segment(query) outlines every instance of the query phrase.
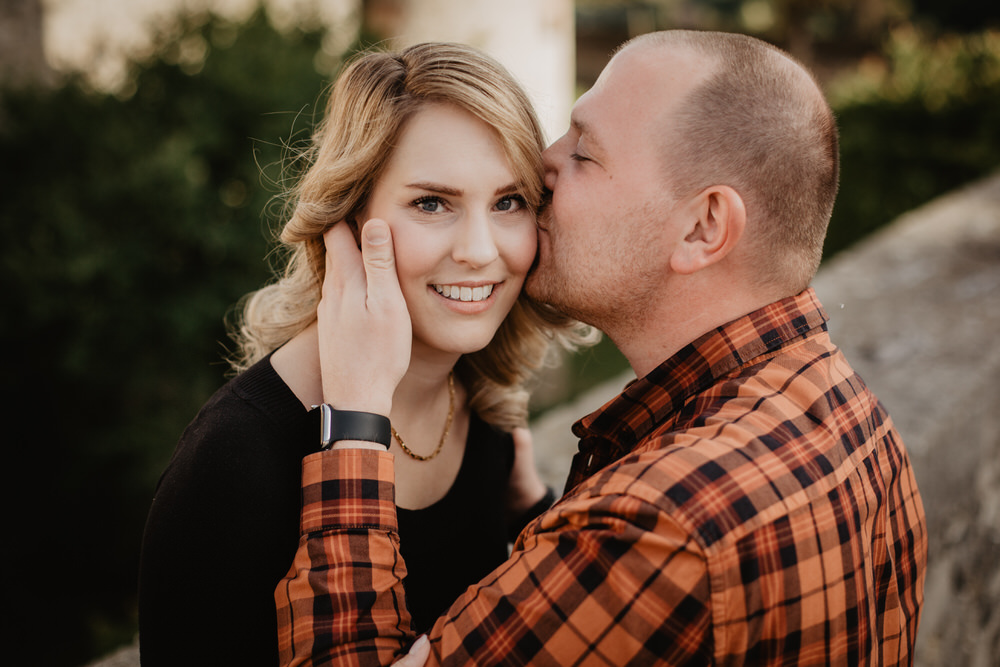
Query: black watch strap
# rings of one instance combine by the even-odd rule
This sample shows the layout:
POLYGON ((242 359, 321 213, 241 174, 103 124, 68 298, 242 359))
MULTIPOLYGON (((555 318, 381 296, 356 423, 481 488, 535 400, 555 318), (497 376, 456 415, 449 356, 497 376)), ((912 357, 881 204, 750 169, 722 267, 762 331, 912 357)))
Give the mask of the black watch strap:
POLYGON ((374 442, 389 448, 391 435, 390 420, 385 416, 372 413, 342 410, 335 409, 329 404, 314 406, 320 410, 320 443, 323 450, 329 449, 335 442, 347 440, 374 442))

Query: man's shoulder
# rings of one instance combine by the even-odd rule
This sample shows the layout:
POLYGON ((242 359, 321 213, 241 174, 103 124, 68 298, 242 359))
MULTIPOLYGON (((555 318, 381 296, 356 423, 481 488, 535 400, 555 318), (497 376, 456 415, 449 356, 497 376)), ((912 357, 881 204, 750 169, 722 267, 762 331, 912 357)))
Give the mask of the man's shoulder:
POLYGON ((812 331, 809 335, 756 356, 699 388, 664 413, 651 412, 653 422, 627 454, 594 474, 581 485, 585 493, 623 493, 637 497, 686 526, 707 548, 723 539, 738 536, 814 502, 818 502, 865 460, 883 439, 897 437, 885 411, 823 331, 812 331))
POLYGON ((680 524, 708 551, 724 542, 730 543, 765 525, 823 498, 838 482, 842 468, 856 464, 830 446, 832 442, 814 442, 796 437, 793 430, 765 431, 759 426, 773 420, 758 418, 757 422, 708 422, 693 428, 649 436, 637 449, 593 476, 580 491, 604 494, 621 494, 636 498, 680 524))

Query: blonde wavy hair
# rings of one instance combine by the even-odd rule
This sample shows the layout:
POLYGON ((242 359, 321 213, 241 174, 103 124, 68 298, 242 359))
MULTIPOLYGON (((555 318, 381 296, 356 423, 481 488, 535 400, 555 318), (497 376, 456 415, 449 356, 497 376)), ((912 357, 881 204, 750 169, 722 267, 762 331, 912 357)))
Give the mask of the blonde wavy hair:
MULTIPOLYGON (((289 194, 289 215, 278 238, 288 260, 276 281, 242 298, 230 334, 238 347, 230 361, 236 373, 244 370, 301 332, 315 320, 325 269, 324 231, 339 221, 353 221, 362 213, 408 120, 427 103, 447 103, 467 111, 494 129, 527 204, 537 210, 543 197, 543 135, 529 99, 514 78, 497 62, 471 47, 449 43, 422 43, 397 52, 368 51, 354 58, 337 78, 324 115, 303 158, 308 168, 289 194)), ((487 422, 507 430, 527 422, 527 392, 525 385, 555 347, 571 348, 596 341, 596 332, 529 298, 523 291, 487 348, 461 357, 454 371, 469 393, 469 407, 487 422)))

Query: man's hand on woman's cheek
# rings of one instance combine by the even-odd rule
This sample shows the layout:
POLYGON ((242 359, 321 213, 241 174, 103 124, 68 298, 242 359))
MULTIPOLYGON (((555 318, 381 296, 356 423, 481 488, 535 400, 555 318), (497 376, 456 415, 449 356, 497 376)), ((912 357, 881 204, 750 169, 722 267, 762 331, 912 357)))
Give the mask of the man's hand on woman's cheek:
POLYGON ((319 326, 321 371, 323 379, 324 400, 339 410, 352 410, 389 415, 394 390, 408 368, 411 345, 411 324, 407 307, 398 283, 391 233, 388 224, 382 220, 372 219, 361 228, 361 250, 359 254, 355 237, 347 224, 337 223, 324 233, 326 249, 326 273, 317 314, 319 326))

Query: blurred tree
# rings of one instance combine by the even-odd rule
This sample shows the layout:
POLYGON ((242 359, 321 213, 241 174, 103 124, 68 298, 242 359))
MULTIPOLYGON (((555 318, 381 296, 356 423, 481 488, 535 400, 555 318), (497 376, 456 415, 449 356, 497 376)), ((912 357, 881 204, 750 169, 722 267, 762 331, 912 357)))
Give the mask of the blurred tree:
POLYGON ((911 25, 892 31, 881 58, 871 58, 831 83, 829 95, 837 114, 841 137, 842 174, 841 187, 826 243, 827 257, 906 212, 941 194, 976 179, 1000 167, 1000 33, 993 31, 933 38, 911 25))
POLYGON ((6 456, 4 563, 9 576, 5 585, 4 663, 74 665, 132 638, 135 630, 135 584, 142 528, 154 486, 183 427, 224 378, 222 316, 240 296, 267 280, 268 235, 260 214, 271 207, 282 178, 279 164, 289 145, 308 138, 326 72, 318 73, 321 34, 296 28, 280 34, 259 10, 244 26, 210 15, 182 18, 162 35, 155 57, 135 65, 131 87, 114 95, 92 91, 78 76, 51 93, 15 89, 0 95, 0 154, 4 157, 0 206, 0 280, 5 292, 0 344, 9 356, 3 384, 6 456))
POLYGON ((853 0, 750 0, 742 4, 740 15, 745 27, 759 36, 782 47, 822 76, 835 67, 842 66, 851 60, 878 49, 887 29, 906 15, 903 0, 866 0, 860 3, 853 0))
POLYGON ((935 26, 941 29, 962 32, 977 32, 990 27, 997 27, 1000 23, 1000 8, 997 4, 980 0, 910 0, 915 17, 923 23, 935 26))

